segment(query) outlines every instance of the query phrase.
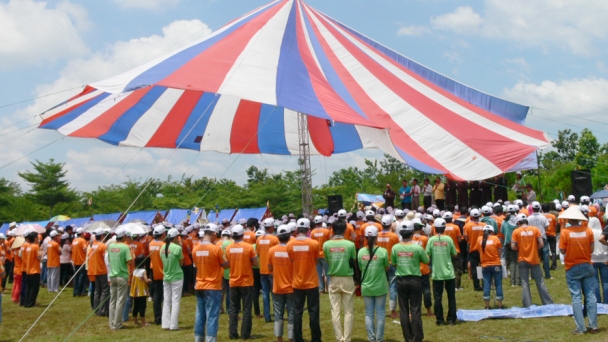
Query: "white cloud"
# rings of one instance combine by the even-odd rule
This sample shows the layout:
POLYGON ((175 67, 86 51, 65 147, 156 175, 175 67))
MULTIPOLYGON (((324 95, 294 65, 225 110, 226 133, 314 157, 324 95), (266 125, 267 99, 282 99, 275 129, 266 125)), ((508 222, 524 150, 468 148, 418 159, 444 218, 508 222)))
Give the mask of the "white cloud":
POLYGON ((81 37, 82 31, 90 28, 92 24, 88 21, 86 8, 65 1, 58 3, 53 9, 44 2, 35 2, 31 0, 12 0, 7 3, 0 3, 0 56, 0 69, 7 70, 16 67, 21 67, 55 61, 61 59, 84 55, 89 51, 81 37))
POLYGON ((120 7, 128 9, 133 9, 131 8, 140 9, 157 10, 175 7, 181 0, 114 0, 120 7))
POLYGON ((605 41, 608 36, 608 23, 605 19, 608 15, 608 2, 604 0, 539 0, 535 1, 521 0, 504 1, 500 0, 485 0, 483 8, 483 15, 476 12, 469 6, 459 7, 453 12, 430 18, 430 22, 432 27, 438 30, 448 30, 460 34, 473 34, 490 38, 506 39, 527 46, 537 46, 545 49, 556 46, 580 55, 590 55, 598 50, 597 41, 605 41))
POLYGON ((483 22, 483 20, 480 15, 475 12, 470 6, 462 6, 457 8, 454 12, 445 14, 435 17, 431 17, 430 22, 433 28, 443 30, 451 30, 457 33, 469 33, 477 31, 479 27, 483 22))
POLYGON ((420 25, 411 25, 409 26, 403 26, 397 31, 398 36, 418 36, 423 35, 430 32, 430 28, 420 25))

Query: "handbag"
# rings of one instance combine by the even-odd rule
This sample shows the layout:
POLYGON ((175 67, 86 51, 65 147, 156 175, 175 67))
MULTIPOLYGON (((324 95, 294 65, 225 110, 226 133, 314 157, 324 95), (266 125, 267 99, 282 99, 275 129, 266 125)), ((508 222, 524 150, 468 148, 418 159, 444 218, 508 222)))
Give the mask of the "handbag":
POLYGON ((355 290, 355 295, 357 296, 361 296, 361 285, 363 282, 365 276, 376 251, 379 248, 377 247, 373 249, 371 255, 370 253, 370 258, 362 275, 360 281, 355 290))

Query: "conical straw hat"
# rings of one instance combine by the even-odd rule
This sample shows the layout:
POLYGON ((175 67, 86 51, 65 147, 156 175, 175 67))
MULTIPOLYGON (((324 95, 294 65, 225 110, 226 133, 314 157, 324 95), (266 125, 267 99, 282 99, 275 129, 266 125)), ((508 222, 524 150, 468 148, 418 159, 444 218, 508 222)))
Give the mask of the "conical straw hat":
POLYGON ((558 218, 561 219, 584 221, 588 221, 588 220, 582 213, 579 209, 578 206, 571 206, 563 212, 558 218))

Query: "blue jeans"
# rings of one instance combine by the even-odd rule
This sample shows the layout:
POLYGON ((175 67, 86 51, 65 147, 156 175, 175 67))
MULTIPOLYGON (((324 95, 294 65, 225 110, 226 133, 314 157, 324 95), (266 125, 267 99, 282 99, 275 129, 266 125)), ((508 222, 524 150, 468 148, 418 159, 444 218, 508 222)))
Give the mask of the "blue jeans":
POLYGON ((289 318, 287 318, 288 324, 287 323, 288 337, 290 340, 293 339, 294 319, 294 300, 293 293, 283 294, 277 294, 273 293, 274 317, 275 317, 274 326, 274 330, 275 336, 279 337, 283 337, 284 327, 284 317, 286 311, 289 318))
POLYGON ((328 274, 328 265, 327 261, 323 258, 322 258, 317 262, 316 267, 317 273, 319 281, 319 292, 324 291, 329 287, 329 283, 330 277, 328 274), (326 285, 323 279, 323 275, 325 275, 327 279, 327 283, 326 285))
POLYGON ((262 290, 263 303, 265 322, 271 322, 270 303, 270 294, 272 290, 273 285, 273 281, 272 274, 261 274, 260 279, 262 290))
POLYGON ((596 295, 596 299, 598 303, 608 304, 608 266, 604 263, 592 263, 595 271, 595 278, 598 279, 601 284, 603 295, 600 295, 600 288, 599 283, 595 291, 596 295))
POLYGON ((567 284, 571 294, 572 300, 572 305, 574 317, 576 324, 576 330, 580 332, 585 332, 586 328, 583 315, 582 292, 585 294, 585 303, 587 315, 589 322, 589 327, 592 329, 597 329, 598 325, 597 320, 597 303, 595 295, 595 291, 598 285, 594 274, 594 270, 592 264, 576 264, 566 271, 566 276, 567 284))
POLYGON ((197 305, 196 309, 194 330, 196 340, 202 340, 206 337, 211 337, 215 338, 217 335, 219 323, 219 317, 220 305, 222 294, 222 290, 196 290, 197 305))
POLYGON ((396 270, 395 266, 391 265, 390 265, 387 271, 387 278, 389 285, 389 309, 392 311, 396 310, 397 306, 397 299, 396 276, 396 270))
POLYGON ((492 280, 494 280, 495 285, 496 289, 496 300, 502 301, 504 297, 503 298, 502 277, 502 266, 490 266, 482 268, 483 282, 483 299, 490 301, 490 292, 492 280))
POLYGON ((540 252, 541 252, 541 258, 543 265, 544 272, 544 276, 547 280, 551 278, 550 271, 550 247, 546 238, 543 238, 544 245, 540 252))
POLYGON ((124 322, 128 321, 129 315, 132 309, 133 301, 132 297, 130 295, 130 285, 127 285, 127 297, 125 303, 125 304, 122 315, 123 322, 124 322))
POLYGON ((384 341, 385 313, 386 295, 371 297, 365 296, 363 297, 365 305, 365 323, 369 341, 384 341))
POLYGON ((40 285, 46 285, 47 283, 47 260, 45 259, 46 260, 42 260, 41 272, 40 285))

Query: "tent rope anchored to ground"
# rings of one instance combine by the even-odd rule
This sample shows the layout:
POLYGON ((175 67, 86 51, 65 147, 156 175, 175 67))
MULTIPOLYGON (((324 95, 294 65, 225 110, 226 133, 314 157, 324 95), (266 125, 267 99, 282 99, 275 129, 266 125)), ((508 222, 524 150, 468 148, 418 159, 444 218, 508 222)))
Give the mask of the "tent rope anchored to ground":
POLYGON ((67 136, 99 139, 111 144, 125 146, 178 148, 229 153, 261 153, 292 155, 299 153, 298 113, 306 113, 311 154, 329 155, 365 148, 378 148, 424 173, 447 174, 456 179, 477 180, 491 177, 511 169, 536 150, 548 146, 549 140, 545 133, 523 126, 529 108, 497 98, 461 84, 405 57, 318 11, 299 0, 280 0, 261 7, 230 23, 208 36, 177 51, 119 75, 88 86, 79 94, 43 114, 40 128, 56 130, 67 136))

